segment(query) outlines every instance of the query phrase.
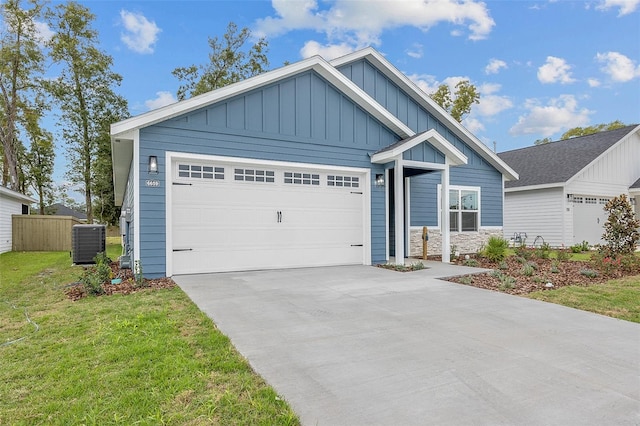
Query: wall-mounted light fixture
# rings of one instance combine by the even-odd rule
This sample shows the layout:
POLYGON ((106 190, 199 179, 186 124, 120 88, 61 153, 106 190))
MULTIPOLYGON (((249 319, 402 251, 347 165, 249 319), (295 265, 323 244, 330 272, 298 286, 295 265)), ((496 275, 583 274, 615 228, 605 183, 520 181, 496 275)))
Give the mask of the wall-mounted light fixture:
POLYGON ((157 156, 149 156, 148 161, 148 173, 151 174, 157 174, 158 172, 158 163, 157 156))
POLYGON ((382 187, 384 187, 385 183, 384 174, 376 174, 375 177, 375 186, 382 187))
POLYGON ((573 194, 567 194, 567 199, 569 202, 573 202, 574 196, 573 194))

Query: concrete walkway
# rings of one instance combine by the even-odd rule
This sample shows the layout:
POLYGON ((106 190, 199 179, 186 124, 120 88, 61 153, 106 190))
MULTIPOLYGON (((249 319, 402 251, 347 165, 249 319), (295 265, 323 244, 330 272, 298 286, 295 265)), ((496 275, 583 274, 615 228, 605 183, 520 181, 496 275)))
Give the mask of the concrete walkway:
POLYGON ((409 273, 400 273, 379 268, 360 266, 178 276, 173 279, 231 340, 254 368, 289 402, 306 425, 640 425, 640 325, 528 299, 441 281, 437 276, 458 275, 467 268, 428 262, 430 269, 409 273))

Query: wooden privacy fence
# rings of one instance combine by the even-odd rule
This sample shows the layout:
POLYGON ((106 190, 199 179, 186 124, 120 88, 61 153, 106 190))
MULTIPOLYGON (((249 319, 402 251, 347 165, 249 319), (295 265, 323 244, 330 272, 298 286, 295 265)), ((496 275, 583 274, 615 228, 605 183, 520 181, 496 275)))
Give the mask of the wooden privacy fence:
POLYGON ((12 248, 13 251, 72 251, 72 229, 73 225, 80 224, 79 220, 71 216, 31 215, 12 215, 12 239, 13 243, 12 248))

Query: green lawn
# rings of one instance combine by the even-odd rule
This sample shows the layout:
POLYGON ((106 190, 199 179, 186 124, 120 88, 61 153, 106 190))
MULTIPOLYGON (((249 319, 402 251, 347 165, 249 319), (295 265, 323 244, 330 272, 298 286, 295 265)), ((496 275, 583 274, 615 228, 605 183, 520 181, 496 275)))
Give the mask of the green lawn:
MULTIPOLYGON (((0 258, 0 424, 138 424, 147 425, 168 424, 231 424, 296 425, 299 421, 288 405, 256 374, 215 326, 179 289, 144 291, 125 296, 94 297, 72 302, 64 296, 64 285, 77 281, 82 267, 72 267, 68 251, 51 253, 4 253, 0 258)), ((120 245, 109 245, 109 257, 116 258, 120 253, 120 245)))
POLYGON ((588 287, 574 286, 563 287, 552 291, 543 291, 531 293, 529 297, 536 299, 597 313, 621 319, 640 323, 640 276, 635 276, 594 285, 588 287))

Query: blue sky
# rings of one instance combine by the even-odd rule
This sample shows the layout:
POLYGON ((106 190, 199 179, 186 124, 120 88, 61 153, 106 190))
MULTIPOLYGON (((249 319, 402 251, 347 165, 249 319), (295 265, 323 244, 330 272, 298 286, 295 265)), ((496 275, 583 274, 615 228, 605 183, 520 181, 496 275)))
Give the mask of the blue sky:
MULTIPOLYGON (((214 1, 83 1, 97 17, 95 24, 102 49, 114 58, 114 70, 124 77, 118 92, 128 100, 131 114, 136 115, 173 102, 179 83, 170 73, 176 67, 206 63, 208 52, 207 37, 223 34, 229 21, 248 27, 256 34, 267 37, 271 69, 317 54, 329 59, 372 45, 429 94, 441 83, 453 85, 461 79, 468 79, 481 91, 481 101, 462 123, 490 147, 496 142, 498 152, 531 145, 538 138, 557 139, 569 128, 620 120, 628 124, 640 123, 640 0, 550 1, 460 1, 400 0, 392 1, 330 0, 214 1)), ((64 158, 60 153, 55 175, 64 174, 64 158)))

